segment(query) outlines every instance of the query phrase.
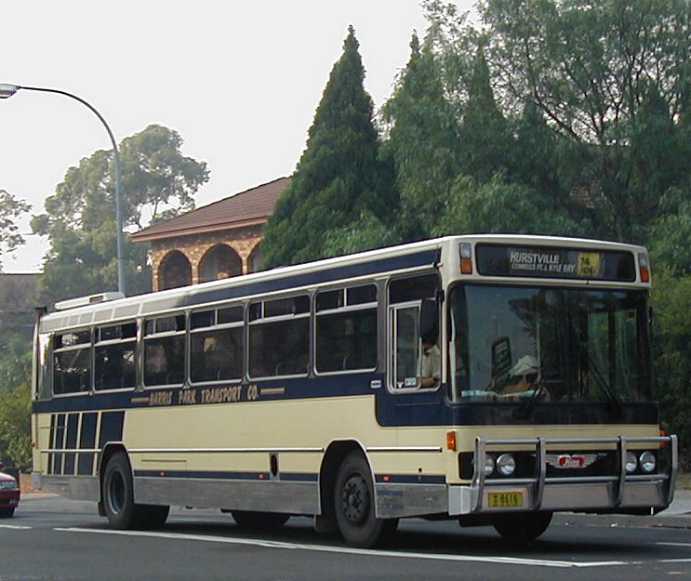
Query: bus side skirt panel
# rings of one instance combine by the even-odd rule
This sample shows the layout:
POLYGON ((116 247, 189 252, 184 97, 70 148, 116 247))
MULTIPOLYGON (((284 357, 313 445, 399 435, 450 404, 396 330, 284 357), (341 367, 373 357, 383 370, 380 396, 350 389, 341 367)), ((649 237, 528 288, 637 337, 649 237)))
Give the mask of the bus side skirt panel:
POLYGON ((319 514, 319 487, 317 482, 284 482, 275 480, 263 481, 236 481, 207 479, 152 477, 134 477, 135 502, 145 504, 192 506, 196 508, 220 508, 234 510, 261 511, 301 515, 312 515, 319 514))
POLYGON ((40 479, 41 491, 44 492, 54 493, 69 499, 100 502, 100 491, 99 478, 92 476, 51 476, 41 475, 40 479))

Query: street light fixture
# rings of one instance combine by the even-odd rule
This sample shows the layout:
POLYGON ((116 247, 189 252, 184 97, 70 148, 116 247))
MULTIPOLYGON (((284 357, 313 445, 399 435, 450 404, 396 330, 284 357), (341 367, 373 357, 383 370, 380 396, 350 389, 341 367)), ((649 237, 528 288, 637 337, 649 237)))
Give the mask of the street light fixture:
POLYGON ((115 181, 115 187, 117 246, 118 286, 119 292, 126 296, 126 284, 124 264, 123 216, 122 209, 121 168, 119 153, 116 141, 110 128, 100 113, 89 103, 83 99, 70 93, 61 90, 38 87, 34 87, 0 83, 0 99, 6 99, 11 97, 20 90, 25 90, 58 94, 68 97, 81 103, 93 112, 101 122, 105 128, 112 144, 113 150, 115 181))

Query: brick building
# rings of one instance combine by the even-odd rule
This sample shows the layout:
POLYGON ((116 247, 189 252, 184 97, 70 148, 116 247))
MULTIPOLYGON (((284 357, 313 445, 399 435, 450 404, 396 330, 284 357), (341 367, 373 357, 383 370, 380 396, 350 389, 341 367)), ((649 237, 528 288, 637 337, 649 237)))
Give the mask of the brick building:
POLYGON ((272 213, 279 195, 290 184, 290 178, 284 177, 228 197, 174 218, 145 228, 131 235, 130 240, 135 243, 151 242, 150 258, 152 269, 152 287, 154 291, 163 290, 253 272, 261 268, 261 244, 264 226, 272 213))

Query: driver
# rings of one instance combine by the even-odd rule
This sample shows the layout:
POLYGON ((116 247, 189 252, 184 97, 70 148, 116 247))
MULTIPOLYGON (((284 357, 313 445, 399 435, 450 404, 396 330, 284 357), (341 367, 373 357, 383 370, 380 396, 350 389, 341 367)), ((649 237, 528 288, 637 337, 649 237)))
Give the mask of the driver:
POLYGON ((435 387, 439 385, 441 374, 441 353, 433 337, 422 337, 421 385, 423 387, 435 387))

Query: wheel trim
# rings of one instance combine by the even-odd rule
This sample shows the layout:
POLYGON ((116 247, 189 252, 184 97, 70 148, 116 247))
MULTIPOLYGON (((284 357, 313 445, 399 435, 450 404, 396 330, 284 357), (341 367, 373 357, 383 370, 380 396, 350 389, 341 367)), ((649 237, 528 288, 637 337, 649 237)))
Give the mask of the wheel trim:
POLYGON ((349 522, 353 524, 362 524, 367 518, 370 511, 370 496, 367 481, 363 475, 359 474, 353 474, 346 479, 341 490, 341 497, 342 513, 349 522))
POLYGON ((108 503, 111 513, 118 514, 122 511, 126 501, 126 490, 124 478, 120 472, 112 472, 108 485, 108 503))

